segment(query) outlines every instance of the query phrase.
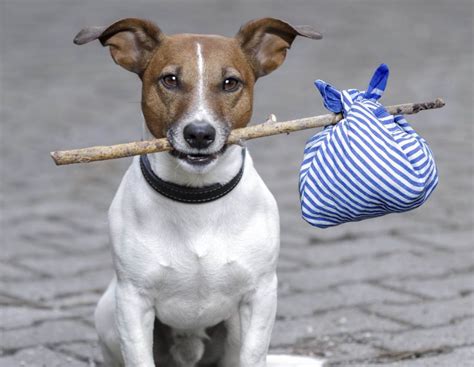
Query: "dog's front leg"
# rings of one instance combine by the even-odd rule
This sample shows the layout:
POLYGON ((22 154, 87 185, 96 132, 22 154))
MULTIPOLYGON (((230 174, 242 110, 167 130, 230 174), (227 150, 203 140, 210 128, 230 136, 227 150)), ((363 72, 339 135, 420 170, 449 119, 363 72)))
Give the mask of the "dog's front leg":
POLYGON ((126 367, 155 367, 153 357, 153 330, 155 314, 152 299, 147 297, 145 293, 129 282, 123 282, 119 281, 116 290, 116 322, 120 340, 121 349, 126 367))
POLYGON ((240 307, 241 330, 242 344, 240 354, 240 367, 266 367, 266 359, 276 312, 277 298, 277 279, 276 274, 270 274, 260 281, 255 291, 248 297, 244 299, 240 307))

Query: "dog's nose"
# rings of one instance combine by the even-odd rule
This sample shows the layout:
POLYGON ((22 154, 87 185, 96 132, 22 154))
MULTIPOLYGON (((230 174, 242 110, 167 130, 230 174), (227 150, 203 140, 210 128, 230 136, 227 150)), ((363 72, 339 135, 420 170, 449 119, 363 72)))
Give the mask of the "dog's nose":
POLYGON ((198 149, 204 149, 211 145, 214 140, 216 135, 216 131, 214 127, 207 123, 199 122, 194 122, 185 126, 183 133, 184 138, 190 147, 198 149))

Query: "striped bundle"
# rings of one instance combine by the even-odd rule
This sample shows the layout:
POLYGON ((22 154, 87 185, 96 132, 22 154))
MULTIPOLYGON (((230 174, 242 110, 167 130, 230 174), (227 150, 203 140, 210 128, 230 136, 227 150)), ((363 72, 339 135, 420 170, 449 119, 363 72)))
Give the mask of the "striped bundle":
POLYGON ((299 187, 303 219, 317 227, 324 228, 347 222, 361 220, 391 213, 408 211, 423 204, 437 185, 438 177, 434 158, 425 140, 416 133, 402 115, 392 116, 378 101, 385 89, 389 73, 388 67, 383 63, 376 71, 366 91, 351 89, 340 92, 324 81, 318 80, 314 83, 323 97, 325 107, 336 113, 342 112, 344 119, 335 125, 328 126, 309 140, 304 151, 304 159, 301 166, 299 187))

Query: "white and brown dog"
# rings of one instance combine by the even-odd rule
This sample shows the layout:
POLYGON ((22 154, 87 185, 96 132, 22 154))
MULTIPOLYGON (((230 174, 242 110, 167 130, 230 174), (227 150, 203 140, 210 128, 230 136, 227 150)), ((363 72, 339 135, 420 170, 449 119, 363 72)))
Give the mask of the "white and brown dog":
POLYGON ((252 21, 243 26, 234 38, 211 35, 180 34, 167 36, 152 22, 133 18, 121 20, 107 27, 84 28, 75 38, 75 44, 83 44, 96 39, 109 48, 114 62, 139 75, 142 82, 142 108, 145 119, 145 137, 168 138, 174 149, 169 153, 152 154, 135 159, 123 178, 109 211, 110 233, 116 275, 98 304, 95 315, 96 325, 106 366, 161 367, 215 366, 240 367, 287 366, 320 366, 317 361, 295 357, 267 356, 277 304, 277 283, 276 268, 279 249, 279 216, 276 202, 254 168, 250 155, 240 146, 226 146, 226 139, 232 129, 246 126, 252 114, 253 88, 256 79, 273 71, 283 63, 287 50, 297 35, 320 40, 321 35, 307 26, 296 27, 280 20, 269 18, 252 21))

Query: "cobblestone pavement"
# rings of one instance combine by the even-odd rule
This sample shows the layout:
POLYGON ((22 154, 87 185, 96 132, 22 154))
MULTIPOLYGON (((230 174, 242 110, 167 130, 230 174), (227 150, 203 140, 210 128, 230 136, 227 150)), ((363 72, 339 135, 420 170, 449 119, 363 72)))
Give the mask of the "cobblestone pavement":
POLYGON ((129 160, 56 168, 48 157, 49 150, 122 142, 140 137, 139 83, 135 76, 113 65, 106 51, 97 44, 77 47, 72 44, 73 35, 83 26, 107 23, 121 17, 140 16, 155 19, 164 31, 233 34, 245 20, 268 15, 285 18, 293 23, 316 24, 326 37, 321 41, 297 40, 283 68, 257 83, 254 121, 262 121, 270 112, 282 119, 325 113, 311 82, 320 77, 340 87, 365 87, 373 70, 381 61, 390 64, 392 75, 384 100, 386 104, 428 100, 441 96, 447 100, 446 108, 409 117, 414 127, 429 141, 437 159, 441 178, 438 189, 425 206, 412 212, 321 230, 309 227, 299 217, 296 182, 303 146, 311 131, 265 139, 249 144, 258 169, 277 198, 282 218, 282 247, 279 269, 280 299, 271 349, 327 357, 331 366, 368 366, 376 364, 393 367, 446 366, 474 366, 474 289, 473 216, 472 1, 462 1, 282 1, 118 1, 0 0, 1 82, 1 179, 0 324, 1 366, 92 366, 100 364, 92 318, 94 306, 112 274, 107 237, 106 211, 129 160))

